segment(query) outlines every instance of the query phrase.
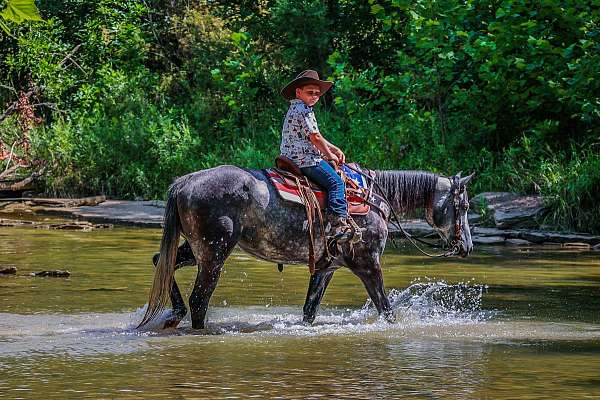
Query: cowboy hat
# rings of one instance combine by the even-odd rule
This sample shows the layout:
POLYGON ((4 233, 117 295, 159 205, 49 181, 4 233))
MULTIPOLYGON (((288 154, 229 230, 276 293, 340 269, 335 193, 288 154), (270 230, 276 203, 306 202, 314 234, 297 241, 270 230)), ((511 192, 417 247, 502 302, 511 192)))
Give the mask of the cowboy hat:
POLYGON ((313 70, 305 70, 300 73, 297 77, 286 85, 279 93, 287 100, 291 100, 296 98, 295 89, 303 86, 309 84, 313 84, 318 85, 322 94, 329 90, 332 86, 334 82, 320 80, 317 72, 313 70))

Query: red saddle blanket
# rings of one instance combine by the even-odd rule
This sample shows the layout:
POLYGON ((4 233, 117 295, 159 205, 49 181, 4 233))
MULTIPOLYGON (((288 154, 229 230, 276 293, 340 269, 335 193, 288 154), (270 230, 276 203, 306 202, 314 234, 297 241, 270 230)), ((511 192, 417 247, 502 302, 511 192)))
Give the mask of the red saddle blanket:
MULTIPOLYGON (((274 168, 265 169, 265 171, 271 182, 281 197, 285 200, 300 204, 304 204, 301 197, 296 179, 293 174, 274 168)), ((365 215, 370 211, 370 207, 365 200, 365 194, 362 189, 358 189, 352 188, 347 185, 346 190, 346 197, 348 204, 348 210, 351 215, 365 215)), ((310 181, 310 186, 318 201, 321 209, 325 209, 327 205, 327 194, 317 185, 310 181)), ((301 184, 305 180, 304 177, 300 177, 301 184)))

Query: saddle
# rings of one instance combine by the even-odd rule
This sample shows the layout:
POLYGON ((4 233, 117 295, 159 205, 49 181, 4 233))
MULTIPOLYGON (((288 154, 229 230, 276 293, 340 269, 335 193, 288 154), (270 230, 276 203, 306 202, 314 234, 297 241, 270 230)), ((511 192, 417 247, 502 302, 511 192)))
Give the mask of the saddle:
MULTIPOLYGON (((276 159, 276 164, 277 168, 270 168, 265 171, 271 182, 278 192, 282 199, 300 204, 304 204, 301 193, 303 189, 310 189, 314 194, 318 202, 320 209, 325 209, 327 205, 327 194, 323 189, 303 175, 298 167, 286 157, 279 155, 276 159)), ((341 177, 345 181, 346 193, 346 199, 348 203, 348 211, 350 215, 365 215, 369 213, 370 209, 369 201, 372 187, 368 185, 364 177, 359 173, 352 172, 352 169, 360 171, 360 167, 356 164, 349 164, 352 168, 347 168, 341 170, 341 177)))
MULTIPOLYGON (((282 199, 303 205, 306 209, 307 219, 307 232, 309 239, 309 270, 312 276, 315 271, 315 248, 314 244, 315 234, 313 223, 317 215, 320 223, 327 258, 332 258, 325 239, 325 230, 321 211, 327 207, 327 199, 326 192, 316 184, 310 181, 293 162, 286 157, 280 155, 276 159, 276 167, 263 170, 282 199)), ((345 183, 346 191, 346 198, 348 205, 348 211, 350 215, 364 215, 368 214, 372 206, 387 220, 389 216, 389 207, 384 199, 373 192, 374 172, 370 171, 362 171, 357 164, 349 164, 349 166, 343 166, 340 174, 345 183), (364 178, 364 174, 372 178, 368 184, 364 178)), ((277 266, 282 271, 282 264, 277 266)))

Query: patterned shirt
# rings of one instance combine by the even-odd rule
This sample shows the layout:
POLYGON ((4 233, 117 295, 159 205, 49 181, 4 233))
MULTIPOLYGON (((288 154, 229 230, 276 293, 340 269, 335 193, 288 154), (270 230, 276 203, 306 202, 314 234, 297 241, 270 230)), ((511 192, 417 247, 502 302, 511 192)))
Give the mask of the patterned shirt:
POLYGON ((311 133, 320 133, 312 107, 307 106, 302 100, 298 99, 290 100, 290 106, 283 122, 282 137, 280 149, 281 154, 287 157, 299 167, 306 167, 313 166, 322 160, 321 155, 317 148, 310 142, 309 137, 311 133))

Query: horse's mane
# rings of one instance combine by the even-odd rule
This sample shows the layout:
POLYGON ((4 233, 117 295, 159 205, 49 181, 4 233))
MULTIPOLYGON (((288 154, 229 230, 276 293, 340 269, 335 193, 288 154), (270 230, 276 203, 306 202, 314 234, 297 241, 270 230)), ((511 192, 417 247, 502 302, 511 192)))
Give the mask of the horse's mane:
POLYGON ((431 207, 436 189, 438 179, 438 175, 430 172, 420 171, 392 171, 375 171, 376 176, 375 180, 384 192, 383 194, 390 203, 391 206, 402 213, 411 213, 420 208, 426 208, 431 207))

